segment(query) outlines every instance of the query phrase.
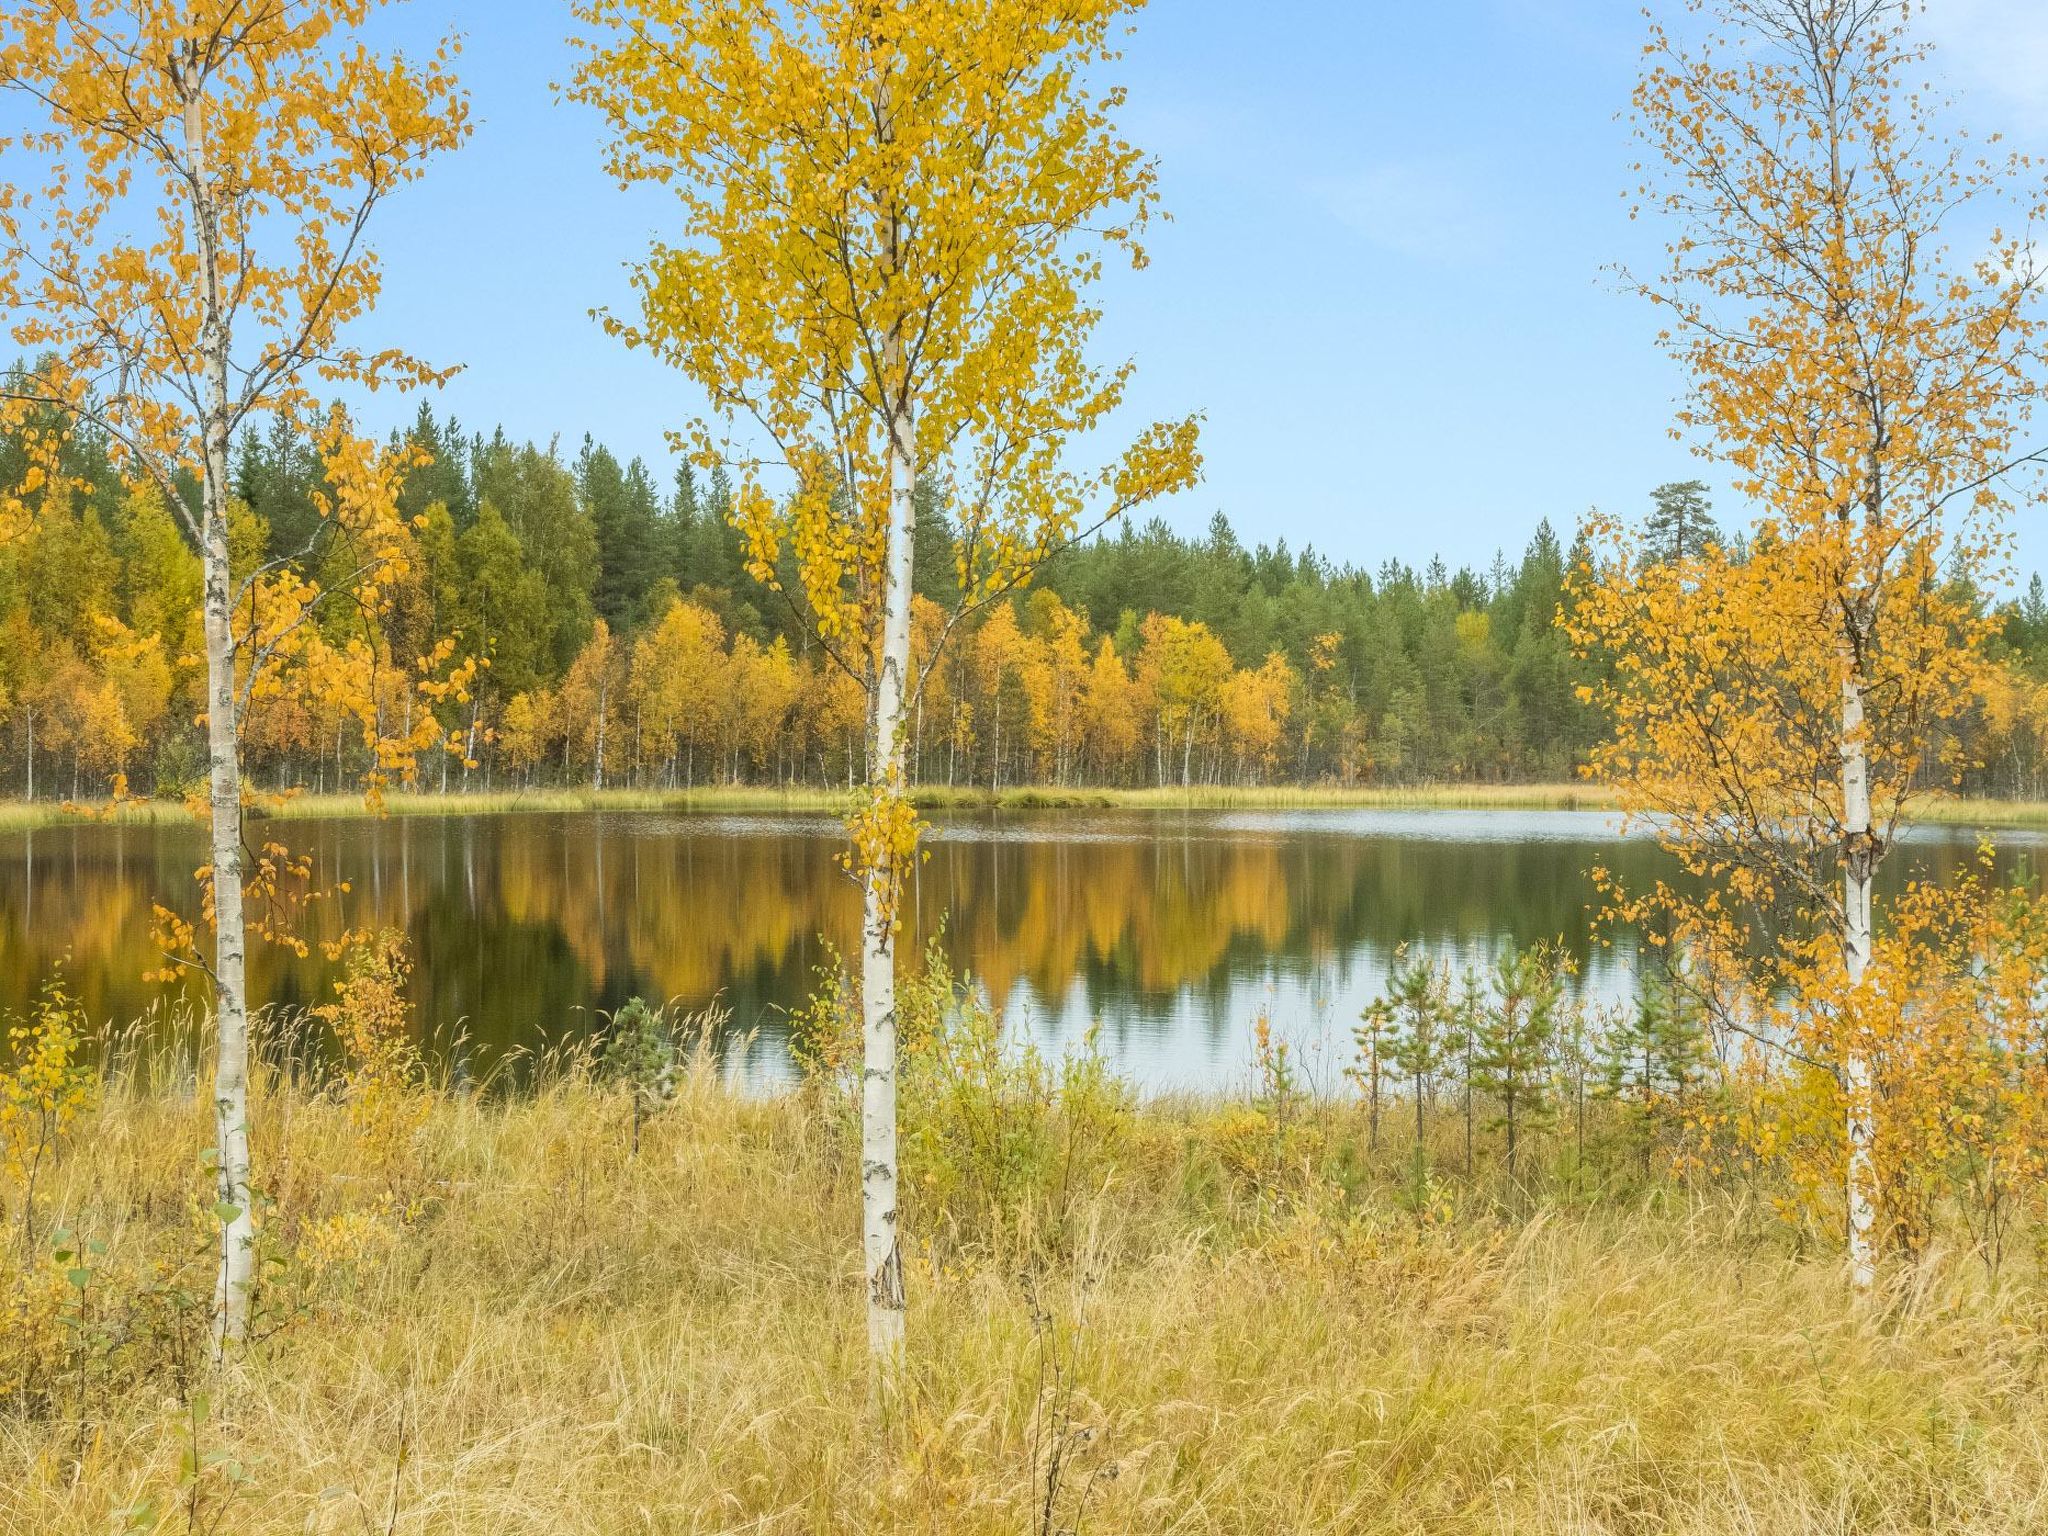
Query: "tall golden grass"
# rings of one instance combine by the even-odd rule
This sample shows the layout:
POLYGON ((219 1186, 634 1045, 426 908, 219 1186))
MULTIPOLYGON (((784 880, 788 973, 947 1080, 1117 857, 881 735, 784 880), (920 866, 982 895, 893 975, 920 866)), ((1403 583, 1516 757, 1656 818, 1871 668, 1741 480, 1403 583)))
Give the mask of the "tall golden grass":
MULTIPOLYGON (((432 1091, 398 1181, 317 1071, 270 1081, 255 1118, 276 1271, 258 1342, 215 1373, 144 1362, 148 1338, 78 1346, 87 1332, 164 1326, 106 1296, 77 1333, 57 1337, 43 1388, 0 1409, 0 1532, 61 1536, 126 1529, 233 1533, 1020 1532, 2032 1532, 2048 1529, 2048 1315, 2030 1278, 1991 1279, 1967 1256, 1930 1256, 1873 1308, 1851 1307, 1835 1255, 1802 1249, 1748 1190, 1649 1182, 1593 1200, 1561 1183, 1512 1200, 1453 1183, 1420 1219, 1365 1154, 1355 1105, 1297 1101, 1284 1127, 1250 1104, 1106 1102, 1119 1125, 1066 1195, 1059 1240, 976 1240, 925 1203, 911 1269, 911 1352, 881 1408, 870 1408, 855 1245, 857 1189, 843 1105, 818 1090, 769 1099, 733 1092, 701 1057, 631 1151, 631 1103, 572 1057, 535 1069, 520 1093, 432 1091)), ((204 1221, 208 1108, 182 1053, 110 1077, 47 1183, 49 1223, 106 1246, 90 1263, 160 1290, 204 1221)), ((9 1283, 50 1263, 9 1238, 9 1283)))

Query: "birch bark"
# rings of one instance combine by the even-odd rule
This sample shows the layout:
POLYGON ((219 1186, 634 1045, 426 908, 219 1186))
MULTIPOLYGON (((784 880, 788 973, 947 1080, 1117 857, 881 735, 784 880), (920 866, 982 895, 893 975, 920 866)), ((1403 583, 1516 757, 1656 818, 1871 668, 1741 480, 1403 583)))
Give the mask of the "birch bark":
MULTIPOLYGON (((1842 758, 1844 899, 1842 943, 1847 974, 1852 988, 1860 988, 1869 969, 1872 949, 1872 889, 1874 858, 1862 687, 1853 670, 1844 679, 1841 715, 1840 750, 1842 758)), ((1846 1183, 1849 1252, 1853 1287, 1860 1293, 1871 1289, 1875 1280, 1875 1237, 1874 1092, 1870 1062, 1852 1027, 1843 1062, 1847 1150, 1846 1183)))
POLYGON ((232 617, 233 583, 228 534, 230 405, 228 373, 229 326, 220 255, 220 216, 210 179, 202 87, 195 61, 185 75, 183 124, 203 308, 198 344, 202 389, 201 543, 211 823, 211 872, 215 919, 214 987, 217 1051, 214 1093, 217 1192, 223 1215, 214 1325, 217 1346, 245 1337, 254 1275, 254 1239, 250 1189, 246 943, 242 883, 241 776, 232 617))
MULTIPOLYGON (((876 1357, 898 1358, 903 1346, 906 1307, 898 1230, 896 887, 900 880, 893 848, 874 849, 863 882, 863 948, 862 1197, 870 1347, 876 1357)), ((915 458, 913 405, 905 392, 899 392, 890 416, 890 514, 887 527, 882 625, 872 706, 870 769, 890 796, 902 794, 903 733, 910 646, 910 608, 915 520, 915 458)))

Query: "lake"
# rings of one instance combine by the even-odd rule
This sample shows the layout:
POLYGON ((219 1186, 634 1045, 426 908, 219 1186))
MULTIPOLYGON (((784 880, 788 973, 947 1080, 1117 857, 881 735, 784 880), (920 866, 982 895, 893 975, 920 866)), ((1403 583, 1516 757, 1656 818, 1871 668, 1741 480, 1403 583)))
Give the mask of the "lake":
MULTIPOLYGON (((1663 855, 1598 812, 1414 811, 1177 812, 1052 810, 948 815, 935 819, 912 893, 918 942, 933 935, 1005 1005, 1007 1021, 1055 1050, 1097 1025, 1109 1058, 1147 1090, 1230 1088, 1248 1080, 1251 1033, 1262 1014, 1299 1049, 1311 1078, 1333 1085, 1351 1053, 1350 1031, 1361 1007, 1382 988, 1395 946, 1414 941, 1462 961, 1477 961, 1502 944, 1562 937, 1580 962, 1580 986, 1598 997, 1622 997, 1630 988, 1631 949, 1588 942, 1589 870, 1601 863, 1634 880, 1664 868, 1663 855)), ((859 894, 835 863, 843 833, 829 815, 585 813, 268 822, 262 832, 313 856, 318 879, 351 887, 322 908, 315 932, 374 923, 404 927, 415 953, 414 994, 423 1028, 443 1035, 458 1022, 479 1056, 570 1036, 633 995, 730 1009, 727 1070, 757 1087, 787 1079, 786 1014, 809 994, 833 944, 852 954, 859 894)), ((198 827, 82 824, 0 835, 0 1008, 19 1009, 58 964, 96 1021, 137 1018, 165 991, 148 981, 152 903, 191 915, 204 844, 198 827)), ((326 1000, 333 973, 327 962, 253 944, 251 979, 255 1001, 296 1007, 326 1000)), ((1887 886, 1914 872, 1942 879, 1973 858, 1973 831, 1923 830, 1886 865, 1887 886)), ((2008 832, 2000 844, 2022 854, 2041 845, 2040 834, 2008 832)))

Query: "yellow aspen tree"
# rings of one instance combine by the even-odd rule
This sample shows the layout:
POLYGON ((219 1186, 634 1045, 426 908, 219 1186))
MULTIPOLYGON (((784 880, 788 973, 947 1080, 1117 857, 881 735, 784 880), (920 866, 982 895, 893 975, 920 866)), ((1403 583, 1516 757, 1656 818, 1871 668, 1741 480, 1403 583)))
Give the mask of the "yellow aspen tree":
POLYGON ((564 783, 568 782, 568 765, 573 753, 591 764, 591 786, 594 791, 604 788, 608 714, 617 710, 619 691, 615 680, 620 650, 604 618, 596 619, 591 634, 568 669, 558 690, 564 736, 564 783))
POLYGON ((501 756, 516 784, 526 785, 547 754, 557 704, 551 692, 520 692, 507 702, 499 728, 498 745, 501 756))
POLYGON ((1873 914, 1873 877, 1921 797, 1947 789, 1959 765, 1941 754, 1976 689, 1985 626, 1958 591, 1996 579, 2008 478, 2024 462, 2015 435, 2037 390, 2039 263, 2022 230, 2042 212, 2038 176, 2024 161, 1983 162, 1943 127, 1945 107, 1923 87, 1929 50, 1912 32, 1917 7, 1898 0, 1695 0, 1683 38, 1653 23, 1634 113, 1648 154, 1641 199, 1672 228, 1662 274, 1638 284, 1667 320, 1662 340, 1689 380, 1680 422, 1758 510, 1741 554, 1711 546, 1659 563, 1613 524, 1595 524, 1595 560, 1575 574, 1565 622, 1582 652, 1611 660, 1609 679, 1584 693, 1606 709, 1614 734, 1592 767, 1702 883, 1705 895, 1638 891, 1625 911, 1655 906, 1712 959, 1704 975, 1750 975, 1752 1016, 1786 994, 1838 997, 1825 1037, 1807 1042, 1840 1090, 1846 1240, 1856 1289, 1874 1284, 1881 1191, 1875 1079, 1884 1023, 1873 914))
POLYGON ((1026 691, 1030 702, 1033 736, 1039 751, 1042 775, 1054 783, 1066 784, 1079 757, 1082 703, 1089 675, 1086 619, 1068 607, 1050 589, 1034 592, 1027 605, 1028 628, 1038 643, 1026 672, 1026 691))
POLYGON ((1019 626, 1014 606, 1006 602, 995 605, 972 639, 972 677, 977 690, 980 716, 986 721, 990 745, 989 787, 992 793, 1001 787, 1007 727, 1010 751, 1015 754, 1018 734, 1026 727, 1026 719, 1013 718, 1022 712, 1004 707, 1012 693, 1022 699, 1028 712, 1028 688, 1026 683, 1030 642, 1019 626))
POLYGON ((605 114, 613 135, 607 164, 622 183, 653 183, 676 197, 681 226, 635 269, 639 314, 609 320, 623 340, 665 356, 708 393, 715 416, 688 439, 703 462, 715 457, 714 427, 752 433, 760 452, 740 465, 734 508, 757 575, 772 583, 787 554, 814 632, 865 699, 867 799, 852 821, 851 869, 862 884, 862 1208, 871 1350, 883 1362, 901 1354, 905 1306, 897 1211, 895 954, 900 886, 918 839, 903 764, 919 677, 911 672, 910 622, 918 485, 942 492, 951 515, 962 613, 1023 583, 1047 554, 1126 509, 1189 484, 1197 470, 1193 419, 1153 426, 1101 471, 1070 470, 1065 446, 1107 423, 1125 395, 1130 365, 1099 369, 1085 354, 1098 312, 1086 297, 1106 254, 1144 261, 1139 238, 1157 198, 1155 166, 1115 130, 1123 91, 1100 85, 1136 0, 1081 0, 1051 8, 1034 0, 800 0, 770 8, 742 0, 578 0, 588 48, 570 91, 605 114))
POLYGON ((1104 636, 1099 640, 1084 690, 1082 710, 1084 741, 1094 771, 1121 783, 1128 778, 1130 763, 1138 742, 1140 721, 1146 713, 1127 667, 1110 637, 1104 636))
POLYGON ((909 748, 912 779, 926 778, 933 735, 950 738, 947 727, 953 720, 959 703, 956 694, 959 681, 957 659, 954 666, 941 665, 937 658, 946 636, 949 615, 936 603, 920 595, 913 596, 911 626, 911 668, 924 679, 916 697, 909 748))
POLYGON ((1228 651, 1205 623, 1156 613, 1148 615, 1140 627, 1144 642, 1138 661, 1139 681, 1152 700, 1156 714, 1156 763, 1159 782, 1165 783, 1170 752, 1177 749, 1181 758, 1180 781, 1184 787, 1192 784, 1195 747, 1212 733, 1220 715, 1224 688, 1233 670, 1228 651))
POLYGON ((1221 707, 1225 734, 1249 783, 1261 781, 1274 768, 1301 679, 1282 653, 1274 651, 1259 668, 1235 670, 1223 685, 1221 707))
POLYGON ((786 638, 778 637, 767 647, 735 645, 730 662, 740 680, 735 692, 744 710, 740 741, 758 773, 779 765, 781 747, 797 694, 797 674, 794 660, 786 638))
MULTIPOLYGON (((210 814, 219 1204, 223 1228, 215 1325, 221 1340, 244 1335, 254 1274, 249 1148, 240 720, 257 677, 289 631, 237 629, 237 612, 273 570, 231 559, 229 453, 234 434, 264 416, 306 420, 316 386, 422 383, 436 376, 402 354, 358 349, 343 334, 378 298, 381 272, 364 236, 376 206, 467 133, 466 102, 449 71, 450 44, 421 60, 372 53, 352 36, 383 0, 18 0, 0 13, 0 79, 28 125, 0 144, 10 183, 0 193, 0 308, 23 355, 42 360, 4 387, 13 417, 52 408, 103 431, 133 482, 154 485, 202 555, 210 814), (185 475, 199 487, 195 506, 179 490, 185 475)), ((345 490, 319 538, 362 537, 369 569, 386 543, 366 521, 380 510, 345 490)), ((331 469, 363 486, 361 452, 327 441, 331 469)))
POLYGON ((659 623, 640 637, 633 650, 631 687, 642 711, 643 725, 663 747, 671 783, 694 788, 698 748, 709 739, 709 723, 720 696, 730 688, 723 625, 715 613, 697 603, 682 598, 670 604, 659 623), (683 758, 679 773, 674 759, 683 758))

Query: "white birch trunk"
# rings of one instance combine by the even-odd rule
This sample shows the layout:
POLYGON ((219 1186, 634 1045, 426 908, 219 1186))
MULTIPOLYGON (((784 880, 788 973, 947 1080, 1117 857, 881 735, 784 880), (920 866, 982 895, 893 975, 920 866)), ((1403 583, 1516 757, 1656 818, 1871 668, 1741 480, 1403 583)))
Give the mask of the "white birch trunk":
MULTIPOLYGON (((1840 750, 1842 759, 1844 899, 1843 942, 1846 973, 1852 988, 1861 988, 1872 954, 1871 895, 1874 856, 1861 683, 1852 670, 1843 683, 1840 750)), ((1875 1283, 1875 1241, 1874 1090, 1869 1060, 1852 1032, 1843 1056, 1847 1157, 1845 1189, 1852 1284, 1857 1292, 1868 1292, 1875 1283)), ((1847 1021, 1853 1032, 1857 1015, 1854 1010, 1847 1021)))
POLYGON ((212 202, 198 82, 188 79, 184 116, 205 311, 197 345, 203 384, 202 538, 203 598, 211 819, 211 857, 216 933, 214 970, 217 1053, 214 1090, 218 1198, 224 1211, 213 1329, 217 1346, 245 1337, 254 1276, 254 1240, 250 1177, 248 1081, 248 1020, 245 981, 246 937, 243 913, 240 764, 232 618, 233 584, 228 537, 229 432, 228 337, 220 268, 218 211, 212 202))
MULTIPOLYGON (((903 1351, 906 1306, 898 1227, 897 1038, 896 940, 897 872, 890 867, 891 852, 883 848, 867 870, 863 888, 862 1004, 864 1046, 862 1080, 862 1211, 870 1349, 877 1361, 896 1362, 903 1351)), ((892 796, 901 794, 905 703, 910 654, 910 615, 915 517, 914 419, 909 399, 900 396, 890 420, 890 514, 887 533, 881 641, 872 704, 872 739, 868 768, 892 796)))

